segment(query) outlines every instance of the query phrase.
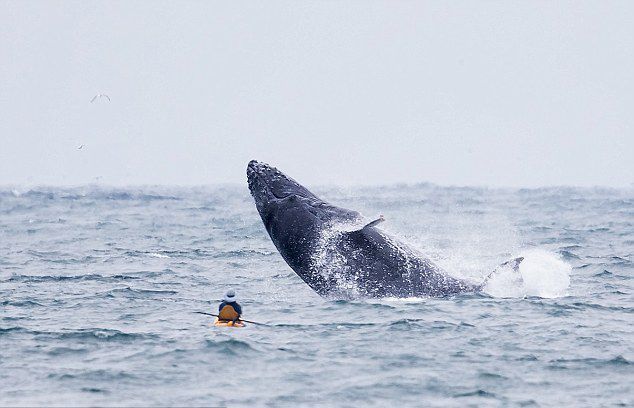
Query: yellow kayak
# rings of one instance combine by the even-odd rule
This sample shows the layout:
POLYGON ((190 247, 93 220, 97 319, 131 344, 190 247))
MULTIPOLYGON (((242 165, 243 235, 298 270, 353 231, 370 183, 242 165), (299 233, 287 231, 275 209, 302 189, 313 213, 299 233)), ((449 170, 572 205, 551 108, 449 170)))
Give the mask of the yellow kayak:
POLYGON ((234 325, 233 321, 222 321, 217 318, 215 318, 214 322, 214 326, 223 327, 237 327, 235 328, 241 327, 245 327, 245 323, 241 321, 237 321, 234 325))

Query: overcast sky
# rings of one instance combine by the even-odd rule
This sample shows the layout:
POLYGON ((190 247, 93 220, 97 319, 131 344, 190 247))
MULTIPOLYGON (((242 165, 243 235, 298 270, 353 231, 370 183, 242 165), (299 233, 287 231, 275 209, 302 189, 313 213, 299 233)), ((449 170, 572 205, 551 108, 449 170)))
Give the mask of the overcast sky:
POLYGON ((305 184, 369 184, 431 182, 447 185, 534 186, 551 185, 592 185, 631 186, 634 181, 634 1, 597 1, 433 1, 145 2, 51 1, 0 1, 0 185, 101 183, 110 185, 244 183, 246 163, 253 158, 271 163, 305 184), (98 93, 108 94, 112 101, 102 98, 89 102, 98 93))

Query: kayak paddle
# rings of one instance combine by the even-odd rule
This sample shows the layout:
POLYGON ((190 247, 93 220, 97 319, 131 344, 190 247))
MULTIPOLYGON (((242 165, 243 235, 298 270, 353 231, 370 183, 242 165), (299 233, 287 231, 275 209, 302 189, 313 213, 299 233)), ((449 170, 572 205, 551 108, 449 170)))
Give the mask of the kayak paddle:
MULTIPOLYGON (((253 324, 258 325, 268 326, 267 324, 261 323, 256 322, 242 319, 239 319, 239 320, 244 322, 253 324)), ((194 313, 212 316, 216 317, 220 317, 216 314, 209 313, 203 312, 195 311, 194 313)))

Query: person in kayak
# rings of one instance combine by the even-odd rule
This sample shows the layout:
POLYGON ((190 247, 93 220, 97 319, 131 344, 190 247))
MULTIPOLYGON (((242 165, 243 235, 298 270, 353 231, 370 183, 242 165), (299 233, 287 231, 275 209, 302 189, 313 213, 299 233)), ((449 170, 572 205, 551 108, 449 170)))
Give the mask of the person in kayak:
POLYGON ((235 291, 233 289, 229 289, 226 293, 221 304, 220 303, 219 308, 218 321, 233 322, 233 324, 239 321, 242 311, 241 306, 237 302, 235 291))

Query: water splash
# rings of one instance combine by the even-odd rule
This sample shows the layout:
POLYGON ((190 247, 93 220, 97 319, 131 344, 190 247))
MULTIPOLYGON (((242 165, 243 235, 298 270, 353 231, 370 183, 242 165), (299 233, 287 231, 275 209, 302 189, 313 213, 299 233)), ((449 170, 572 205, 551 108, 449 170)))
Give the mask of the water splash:
POLYGON ((316 246, 316 250, 312 255, 312 273, 321 275, 324 280, 336 282, 336 293, 335 297, 355 298, 361 294, 357 283, 358 275, 349 269, 345 257, 339 250, 339 245, 343 234, 359 227, 355 224, 351 223, 336 223, 326 228, 322 229, 319 241, 316 246))
POLYGON ((483 291, 491 296, 504 298, 533 296, 545 298, 553 298, 565 296, 570 283, 571 266, 552 253, 539 249, 530 249, 522 252, 518 255, 524 258, 519 267, 518 271, 514 271, 511 266, 501 267, 495 271, 485 286, 483 291))

